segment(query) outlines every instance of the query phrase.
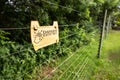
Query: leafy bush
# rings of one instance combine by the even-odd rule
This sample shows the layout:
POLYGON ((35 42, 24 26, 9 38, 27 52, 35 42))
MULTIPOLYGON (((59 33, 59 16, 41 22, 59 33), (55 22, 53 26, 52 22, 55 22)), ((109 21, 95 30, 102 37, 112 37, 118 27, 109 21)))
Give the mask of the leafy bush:
MULTIPOLYGON (((6 27, 10 28, 12 27, 17 28, 21 28, 30 26, 30 21, 32 20, 36 20, 40 21, 40 25, 47 25, 51 23, 56 20, 57 21, 61 24, 72 24, 79 23, 79 25, 74 26, 70 26, 60 27, 60 38, 61 38, 59 43, 46 47, 41 49, 36 52, 32 49, 30 41, 29 30, 15 30, 7 32, 3 31, 0 30, 0 68, 1 72, 0 73, 0 79, 2 80, 6 79, 13 80, 21 79, 19 80, 26 79, 31 79, 36 72, 38 67, 42 65, 46 65, 51 62, 55 62, 53 61, 58 57, 66 56, 73 52, 82 46, 85 45, 89 44, 92 40, 94 40, 92 36, 94 35, 96 30, 95 28, 96 22, 102 20, 101 17, 103 18, 103 14, 104 10, 102 4, 106 8, 112 9, 116 5, 118 0, 112 1, 113 3, 114 1, 114 5, 110 6, 105 4, 106 0, 95 0, 97 1, 92 0, 88 1, 89 0, 75 0, 77 1, 71 0, 66 1, 64 0, 53 0, 51 1, 52 3, 49 2, 49 0, 43 1, 45 0, 24 0, 20 1, 14 0, 2 0, 0 4, 1 4, 1 9, 0 20, 1 22, 0 27, 6 27), (14 34, 14 39, 13 37, 14 34), (65 37, 68 36, 70 37, 65 37)), ((106 4, 111 4, 111 2, 107 2, 108 3, 106 4)))
POLYGON ((56 56, 61 57, 67 55, 68 55, 80 47, 85 44, 88 44, 90 39, 89 38, 93 35, 88 36, 85 30, 84 31, 84 27, 79 28, 79 25, 71 28, 72 29, 67 28, 62 32, 61 30, 60 34, 61 38, 59 43, 49 46, 39 50, 36 52, 32 49, 31 44, 21 45, 19 43, 10 41, 10 39, 6 36, 11 34, 4 31, 0 31, 1 35, 0 36, 1 40, 0 38, 0 70, 1 70, 0 74, 0 78, 4 80, 5 79, 13 80, 13 79, 17 80, 16 79, 22 80, 23 79, 32 79, 37 70, 37 66, 43 65, 44 64, 46 65, 51 62, 55 62, 54 61, 56 58, 56 56), (71 35, 72 34, 74 35, 71 35), (69 36, 70 35, 72 36, 69 36), (69 37, 66 37, 67 36, 69 37), (65 37, 67 38, 64 38, 65 37))

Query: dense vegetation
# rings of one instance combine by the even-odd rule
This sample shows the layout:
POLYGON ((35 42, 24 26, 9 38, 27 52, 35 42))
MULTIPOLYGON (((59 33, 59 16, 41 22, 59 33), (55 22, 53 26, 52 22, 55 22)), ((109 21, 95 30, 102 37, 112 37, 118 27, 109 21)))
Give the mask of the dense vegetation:
MULTIPOLYGON (((120 51, 119 49, 120 45, 120 40, 119 42, 120 37, 120 33, 119 31, 111 30, 107 38, 108 39, 104 39, 103 44, 102 52, 101 53, 101 57, 100 59, 96 58, 96 54, 98 46, 95 45, 98 45, 98 40, 95 40, 86 46, 84 46, 77 50, 77 52, 73 52, 74 54, 73 56, 58 69, 48 77, 47 76, 46 80, 65 80, 63 79, 72 80, 80 80, 78 79, 85 80, 118 80, 120 79, 119 74, 120 76, 120 53, 119 55, 120 51), (83 66, 84 65, 86 66, 83 66)), ((45 76, 45 74, 41 73, 37 76, 38 80, 42 79, 39 76, 45 76)), ((57 61, 59 65, 60 63, 65 59, 61 58, 57 61)), ((46 69, 50 69, 50 66, 47 66, 43 71, 51 71, 46 69)))
POLYGON ((118 0, 67 0, 69 1, 61 0, 50 0, 52 1, 46 0, 1 0, 0 3, 1 6, 0 11, 0 22, 1 20, 0 28, 8 28, 7 30, 0 30, 0 78, 1 80, 8 79, 12 80, 33 78, 34 73, 35 75, 39 65, 40 67, 41 65, 42 64, 47 64, 54 61, 55 57, 53 56, 56 55, 60 57, 69 55, 69 53, 74 51, 79 48, 83 45, 86 45, 90 43, 93 39, 92 37, 95 33, 101 26, 103 21, 104 15, 105 10, 108 9, 108 15, 112 15, 112 14, 117 12, 118 11, 118 7, 117 7, 120 1, 118 0), (9 28, 18 28, 30 27, 30 21, 33 20, 38 20, 41 26, 42 25, 47 25, 52 24, 52 22, 56 20, 61 25, 69 25, 64 27, 59 27, 60 31, 60 38, 61 38, 73 33, 75 33, 78 35, 73 35, 66 39, 62 39, 58 44, 55 44, 39 50, 36 53, 33 49, 30 42, 30 33, 29 29, 15 30, 9 30, 9 28), (73 26, 68 26, 71 24, 77 24, 73 26), (68 46, 69 48, 69 50, 65 50, 68 46), (69 47, 71 45, 73 45, 73 47, 69 47))

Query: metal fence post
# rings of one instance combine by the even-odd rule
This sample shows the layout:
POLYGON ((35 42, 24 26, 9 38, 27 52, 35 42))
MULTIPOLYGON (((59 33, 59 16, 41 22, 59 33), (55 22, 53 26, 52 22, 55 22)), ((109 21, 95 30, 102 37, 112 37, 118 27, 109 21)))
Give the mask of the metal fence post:
POLYGON ((107 10, 105 10, 104 20, 103 25, 101 28, 101 32, 100 36, 99 45, 98 51, 97 58, 101 58, 100 57, 102 46, 102 42, 104 37, 104 33, 106 24, 107 12, 107 10))
POLYGON ((105 38, 109 37, 108 36, 110 26, 111 16, 110 14, 108 18, 107 21, 108 19, 107 24, 105 34, 105 38))

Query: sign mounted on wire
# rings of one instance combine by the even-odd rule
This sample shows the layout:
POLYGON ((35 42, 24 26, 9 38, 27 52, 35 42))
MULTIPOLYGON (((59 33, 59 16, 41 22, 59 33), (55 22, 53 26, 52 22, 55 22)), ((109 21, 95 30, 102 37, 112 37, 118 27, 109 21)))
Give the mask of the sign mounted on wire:
POLYGON ((40 26, 38 21, 31 21, 31 39, 33 46, 36 52, 39 48, 42 48, 49 45, 59 42, 59 35, 58 22, 56 21, 54 21, 52 26, 40 26))

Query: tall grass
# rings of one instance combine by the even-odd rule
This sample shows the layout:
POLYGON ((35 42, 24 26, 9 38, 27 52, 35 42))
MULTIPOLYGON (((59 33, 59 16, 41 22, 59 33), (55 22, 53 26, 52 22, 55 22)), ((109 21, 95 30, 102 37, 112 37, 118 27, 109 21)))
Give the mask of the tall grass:
POLYGON ((101 55, 101 59, 98 60, 99 64, 98 67, 98 69, 96 76, 95 74, 96 80, 106 80, 104 79, 109 80, 119 80, 120 78, 120 31, 110 31, 109 36, 105 39, 104 39, 102 51, 101 55))
MULTIPOLYGON (((111 31, 109 35, 105 40, 104 38, 102 49, 101 55, 100 59, 97 58, 98 44, 98 39, 92 41, 89 45, 81 47, 78 51, 77 53, 73 52, 70 54, 76 54, 72 57, 60 67, 53 73, 48 78, 48 80, 119 80, 120 72, 120 35, 119 37, 120 33, 119 31, 111 31), (88 62, 85 66, 84 62, 86 57, 88 58, 88 62)), ((55 66, 53 66, 53 70, 58 65, 64 61, 68 56, 64 56, 66 57, 62 57, 57 60, 57 65, 55 66)))

